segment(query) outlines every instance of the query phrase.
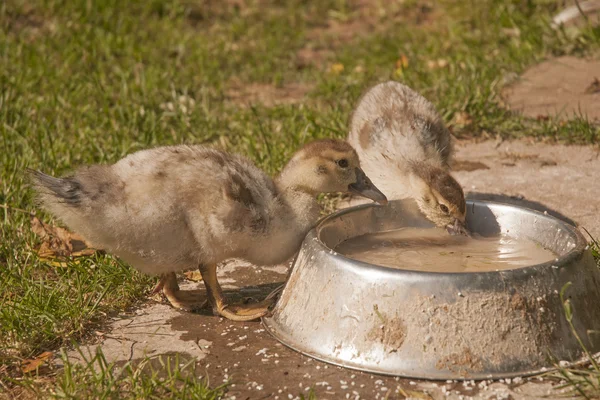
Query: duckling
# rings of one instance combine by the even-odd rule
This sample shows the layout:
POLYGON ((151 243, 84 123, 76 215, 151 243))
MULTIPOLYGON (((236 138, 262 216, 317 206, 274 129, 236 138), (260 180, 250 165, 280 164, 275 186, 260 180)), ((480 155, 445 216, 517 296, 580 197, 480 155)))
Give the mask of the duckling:
POLYGON ((414 198, 423 214, 439 227, 446 227, 451 234, 459 233, 466 234, 465 223, 466 206, 464 194, 460 184, 449 174, 449 161, 452 151, 449 133, 435 107, 425 98, 410 88, 398 82, 389 81, 375 86, 363 95, 351 117, 349 141, 357 151, 364 169, 376 185, 392 199, 414 198))
POLYGON ((180 145, 143 150, 129 155, 112 165, 94 165, 80 168, 71 176, 56 178, 37 171, 30 171, 42 205, 92 244, 113 253, 144 273, 161 276, 158 287, 174 307, 192 309, 198 302, 186 297, 177 284, 175 272, 199 267, 207 292, 208 301, 215 313, 232 320, 243 321, 255 319, 265 315, 272 299, 255 304, 227 304, 217 279, 216 268, 218 263, 230 258, 244 259, 255 265, 273 265, 287 261, 298 251, 302 241, 319 217, 318 194, 324 192, 353 192, 383 204, 388 200, 362 171, 356 151, 346 142, 339 140, 321 140, 307 144, 293 156, 274 181, 246 158, 199 145, 180 145))

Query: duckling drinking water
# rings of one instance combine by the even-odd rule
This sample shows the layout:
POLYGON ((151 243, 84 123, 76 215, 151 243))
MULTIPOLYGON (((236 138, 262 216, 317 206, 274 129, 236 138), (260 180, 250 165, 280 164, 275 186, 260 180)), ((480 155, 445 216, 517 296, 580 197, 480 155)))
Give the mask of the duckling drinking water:
POLYGON ((216 274, 216 264, 230 258, 241 258, 257 265, 271 265, 285 262, 297 252, 304 237, 318 219, 320 209, 315 196, 324 192, 353 192, 381 203, 387 203, 386 198, 371 182, 362 170, 355 150, 343 140, 320 140, 308 144, 295 154, 274 181, 246 158, 199 145, 162 147, 136 152, 111 165, 94 165, 81 168, 73 175, 57 179, 39 172, 31 172, 42 205, 91 243, 120 257, 142 272, 161 276, 159 287, 173 306, 189 310, 198 301, 190 301, 178 287, 175 272, 199 267, 213 311, 229 319, 243 321, 258 318, 266 313, 271 300, 251 305, 229 305, 224 298, 216 274))
POLYGON ((433 105, 425 98, 410 88, 397 82, 389 81, 375 86, 365 93, 359 101, 351 119, 349 141, 356 149, 364 169, 376 185, 391 199, 414 198, 426 217, 440 227, 445 227, 452 233, 467 233, 464 226, 466 210, 465 198, 462 188, 449 172, 449 159, 451 155, 450 134, 433 105))

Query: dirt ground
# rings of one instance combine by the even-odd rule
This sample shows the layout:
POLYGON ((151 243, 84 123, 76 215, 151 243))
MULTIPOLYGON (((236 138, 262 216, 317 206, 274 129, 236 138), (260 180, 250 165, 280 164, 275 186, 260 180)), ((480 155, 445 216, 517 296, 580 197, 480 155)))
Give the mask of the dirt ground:
MULTIPOLYGON (((230 384, 226 399, 300 399, 300 395, 307 396, 312 387, 318 399, 402 399, 406 398, 431 399, 539 399, 560 394, 552 389, 552 383, 538 378, 474 382, 436 382, 409 380, 364 373, 329 365, 302 355, 285 347, 270 336, 259 322, 233 322, 212 316, 208 311, 193 313, 178 311, 161 302, 152 302, 141 308, 115 317, 102 333, 102 342, 82 347, 84 353, 91 352, 99 345, 109 361, 125 362, 139 360, 145 355, 155 357, 179 353, 181 364, 195 356, 197 360, 196 370, 199 375, 208 377, 212 385, 218 385, 229 380, 230 384)), ((219 273, 228 297, 234 300, 249 296, 261 299, 287 277, 287 267, 255 268, 240 261, 233 261, 219 269, 219 273)), ((187 281, 182 284, 183 289, 196 291, 201 297, 205 294, 201 283, 187 281)), ((76 351, 70 351, 70 357, 74 360, 81 358, 76 351)))
POLYGON ((600 187, 596 174, 600 167, 600 149, 589 146, 572 146, 535 143, 526 140, 501 142, 459 143, 456 149, 456 162, 453 168, 455 176, 464 189, 469 199, 485 198, 491 200, 512 203, 543 211, 585 228, 595 237, 600 237, 600 205, 598 198, 600 187))

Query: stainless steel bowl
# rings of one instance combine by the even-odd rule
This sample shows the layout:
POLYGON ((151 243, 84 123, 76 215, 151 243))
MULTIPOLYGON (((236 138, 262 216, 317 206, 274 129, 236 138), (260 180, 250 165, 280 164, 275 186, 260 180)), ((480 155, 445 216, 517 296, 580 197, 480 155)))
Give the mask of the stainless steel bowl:
POLYGON ((560 293, 569 281, 573 284, 563 293, 573 310, 572 325, 587 348, 594 353, 600 351, 600 339, 593 331, 600 331, 600 273, 581 233, 575 228, 557 219, 531 210, 510 205, 470 200, 467 205, 467 225, 470 230, 486 236, 505 234, 515 238, 529 238, 559 255, 555 261, 517 269, 476 273, 438 273, 393 269, 365 263, 347 258, 331 249, 346 239, 362 234, 406 227, 426 227, 432 225, 419 215, 412 200, 393 201, 387 206, 364 205, 343 210, 324 219, 305 238, 287 283, 271 316, 263 319, 266 329, 284 344, 302 353, 333 364, 370 372, 415 378, 436 379, 476 379, 510 377, 537 373, 552 367, 554 361, 578 362, 584 354, 566 318, 560 293))

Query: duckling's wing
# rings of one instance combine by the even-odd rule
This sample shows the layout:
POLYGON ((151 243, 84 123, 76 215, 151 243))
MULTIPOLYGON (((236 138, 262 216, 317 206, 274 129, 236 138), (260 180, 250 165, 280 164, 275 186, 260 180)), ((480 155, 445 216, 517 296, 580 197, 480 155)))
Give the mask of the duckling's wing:
POLYGON ((185 216, 185 220, 198 245, 199 258, 207 263, 216 262, 227 258, 246 257, 249 248, 260 246, 261 242, 271 231, 277 199, 275 185, 270 177, 245 158, 218 152, 217 154, 205 153, 204 158, 215 160, 211 168, 198 171, 200 163, 195 166, 193 162, 184 168, 197 171, 194 178, 190 173, 183 172, 179 180, 178 204, 185 216))
MULTIPOLYGON (((278 195, 272 179, 248 160, 241 156, 218 153, 224 156, 217 167, 207 176, 202 181, 203 190, 195 192, 188 192, 190 196, 185 196, 185 208, 192 211, 196 216, 210 217, 207 221, 218 221, 218 223, 209 223, 213 237, 228 238, 232 234, 258 235, 267 230, 272 218, 271 212, 272 204, 278 195)), ((206 155, 213 157, 212 153, 206 155)))
POLYGON ((274 193, 264 193, 264 187, 260 187, 256 179, 249 174, 240 171, 236 171, 231 173, 224 186, 224 192, 225 196, 223 204, 223 208, 227 210, 224 219, 233 221, 240 226, 248 227, 249 233, 258 234, 265 231, 270 221, 270 216, 268 212, 266 196, 274 196, 274 193))

